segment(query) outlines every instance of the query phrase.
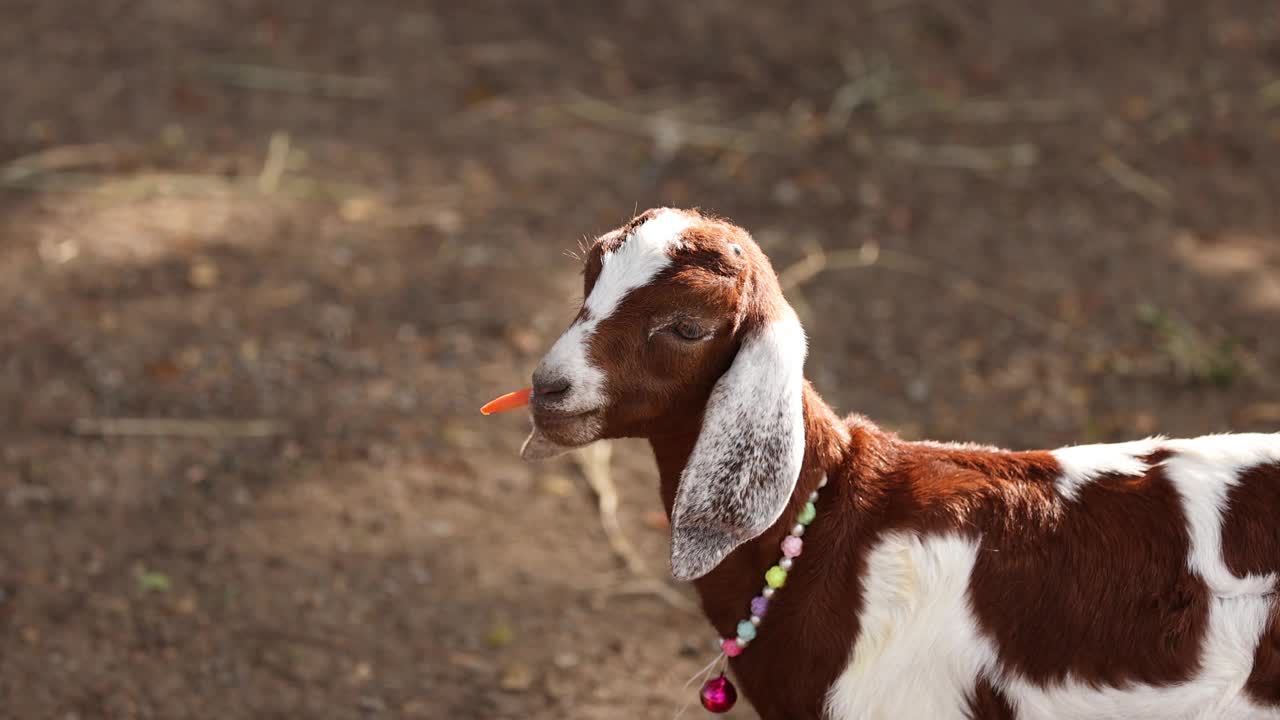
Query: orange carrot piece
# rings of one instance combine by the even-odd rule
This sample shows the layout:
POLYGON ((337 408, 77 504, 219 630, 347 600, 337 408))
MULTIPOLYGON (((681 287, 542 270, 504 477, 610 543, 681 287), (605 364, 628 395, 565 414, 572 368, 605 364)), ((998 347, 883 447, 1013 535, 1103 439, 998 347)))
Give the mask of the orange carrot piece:
POLYGON ((529 403, 532 388, 526 388, 524 389, 504 394, 485 404, 480 410, 483 415, 489 415, 495 413, 507 411, 521 407, 529 403))

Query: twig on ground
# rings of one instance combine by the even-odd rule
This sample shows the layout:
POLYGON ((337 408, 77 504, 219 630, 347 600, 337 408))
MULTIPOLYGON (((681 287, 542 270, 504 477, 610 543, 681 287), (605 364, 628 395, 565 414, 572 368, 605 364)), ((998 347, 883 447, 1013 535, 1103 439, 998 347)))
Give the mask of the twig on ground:
POLYGON ((880 67, 860 75, 839 88, 834 95, 825 119, 825 128, 828 133, 837 133, 845 130, 854 111, 864 105, 878 102, 889 95, 892 91, 896 76, 890 67, 880 67))
MULTIPOLYGON (((657 146, 659 154, 666 157, 683 145, 742 153, 785 154, 795 151, 796 141, 783 133, 764 133, 716 125, 683 121, 666 114, 646 114, 630 111, 596 98, 575 94, 575 100, 559 107, 564 112, 602 127, 649 139, 657 146)), ((859 155, 873 155, 881 151, 894 159, 930 166, 970 170, 975 172, 990 173, 1033 166, 1039 160, 1039 149, 1032 143, 1020 143, 990 148, 959 145, 926 145, 910 138, 896 138, 874 147, 849 146, 851 151, 859 155)), ((848 110, 834 102, 826 119, 827 129, 838 128, 848 120, 848 110)), ((846 106, 858 100, 852 90, 842 102, 846 106)))
MULTIPOLYGON (((80 193, 127 199, 154 196, 194 196, 234 194, 259 194, 258 177, 230 177, 215 174, 169 173, 152 172, 121 175, 69 172, 57 172, 18 177, 10 179, 0 176, 0 189, 30 192, 57 193, 80 193)), ((297 197, 336 200, 369 193, 368 189, 358 185, 305 177, 291 176, 279 180, 279 191, 297 197)))
POLYGON ((315 73, 275 67, 216 61, 209 61, 196 64, 195 69, 208 78, 231 86, 254 90, 272 91, 314 95, 332 98, 364 100, 380 98, 389 92, 389 85, 384 79, 376 77, 315 73))
MULTIPOLYGON (((816 242, 810 244, 808 253, 801 259, 778 273, 778 279, 783 291, 796 289, 822 272, 830 270, 864 268, 876 264, 882 256, 882 252, 877 243, 868 242, 856 249, 849 249, 828 253, 816 242)), ((923 263, 918 264, 923 268, 923 263)))
POLYGON ((0 187, 37 192, 62 193, 81 193, 106 195, 187 194, 204 194, 225 193, 236 189, 235 181, 219 175, 210 175, 171 173, 142 173, 130 175, 117 175, 73 172, 53 172, 13 178, 0 177, 0 187))
POLYGON ((622 559, 627 569, 634 575, 644 575, 646 571, 643 561, 622 531, 617 515, 618 497, 610 470, 611 446, 606 442, 597 442, 572 455, 596 496, 599 518, 607 539, 614 552, 622 559))
POLYGON ((926 145, 912 139, 900 138, 884 142, 883 151, 891 158, 923 165, 971 170, 975 172, 988 173, 1033 166, 1039 161, 1039 149, 1032 143, 1020 143, 990 148, 952 144, 926 145))
POLYGON ((699 613, 697 605, 677 589, 658 577, 639 577, 629 574, 621 577, 614 572, 591 580, 583 590, 589 594, 590 602, 595 606, 599 607, 613 598, 631 596, 653 596, 675 609, 695 615, 699 613))
POLYGON ((779 281, 783 289, 795 293, 804 284, 822 272, 875 267, 914 275, 939 281, 957 294, 985 305, 1061 341, 1066 341, 1074 334, 1070 326, 1001 291, 980 285, 977 281, 909 254, 881 248, 876 243, 868 242, 858 248, 840 250, 829 253, 816 245, 805 257, 779 273, 779 281))
POLYGON ((763 137, 758 133, 729 127, 681 121, 664 114, 649 115, 624 109, 603 100, 574 92, 574 100, 559 107, 564 112, 602 127, 643 137, 662 145, 679 144, 705 148, 776 154, 788 152, 788 143, 782 137, 763 137))
POLYGON ((291 138, 287 132, 277 131, 270 138, 267 152, 262 169, 257 180, 258 191, 264 194, 272 194, 278 189, 282 177, 286 169, 290 151, 291 138))
POLYGON ((72 430, 76 435, 106 437, 202 437, 266 438, 285 434, 288 428, 276 421, 264 419, 244 420, 175 419, 165 418, 80 418, 73 421, 72 430))
POLYGON ((621 580, 614 576, 603 579, 592 590, 594 600, 599 604, 612 597, 630 595, 651 595, 680 610, 696 613, 696 609, 690 601, 662 580, 649 574, 643 560, 622 531, 617 514, 619 500, 610 470, 611 449, 607 442, 597 442, 572 455, 596 495, 600 522, 611 548, 622 559, 627 576, 621 580))
POLYGON ((973 99, 953 101, 929 96, 894 99, 877 106, 877 113, 884 122, 892 124, 916 117, 939 116, 951 121, 975 124, 1001 124, 1013 122, 1030 122, 1049 123, 1060 122, 1070 118, 1076 108, 1074 104, 1052 99, 973 99))
POLYGON ((136 147, 99 143, 84 145, 72 145, 50 148, 15 159, 0 167, 0 184, 16 183, 26 178, 47 173, 76 168, 112 165, 136 153, 136 147))
POLYGON ((1144 174, 1114 155, 1106 154, 1098 160, 1099 167, 1114 181, 1123 188, 1137 195, 1158 209, 1167 210, 1173 205, 1174 200, 1172 192, 1152 178, 1144 174))

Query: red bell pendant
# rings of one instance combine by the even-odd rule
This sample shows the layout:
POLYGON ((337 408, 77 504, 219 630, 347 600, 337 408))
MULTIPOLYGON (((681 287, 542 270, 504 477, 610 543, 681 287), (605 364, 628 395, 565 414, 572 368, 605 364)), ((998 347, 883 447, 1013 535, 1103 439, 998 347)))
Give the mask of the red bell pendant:
POLYGON ((729 679, 722 673, 719 677, 711 679, 704 683, 700 691, 700 699, 704 708, 712 713, 721 714, 729 711, 736 704, 737 694, 736 689, 729 679))

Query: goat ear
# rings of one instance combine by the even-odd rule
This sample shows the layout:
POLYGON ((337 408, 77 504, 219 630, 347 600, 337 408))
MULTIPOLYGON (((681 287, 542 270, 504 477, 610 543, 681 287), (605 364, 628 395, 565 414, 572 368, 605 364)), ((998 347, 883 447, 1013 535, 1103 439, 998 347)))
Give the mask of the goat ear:
POLYGON ((675 578, 688 581, 705 575, 738 546, 760 535, 776 521, 790 500, 801 468, 805 447, 803 412, 803 366, 806 354, 805 334, 793 310, 784 304, 782 317, 748 331, 731 366, 714 387, 707 403, 701 431, 679 482, 672 515, 672 568, 675 578))

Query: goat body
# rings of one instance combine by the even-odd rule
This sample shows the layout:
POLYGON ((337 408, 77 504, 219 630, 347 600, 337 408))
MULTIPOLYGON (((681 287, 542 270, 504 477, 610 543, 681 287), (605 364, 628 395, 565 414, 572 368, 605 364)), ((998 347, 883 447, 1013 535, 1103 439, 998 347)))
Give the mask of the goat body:
MULTIPOLYGON (((1009 452, 981 447, 904 442, 860 419, 836 420, 811 390, 806 393, 807 451, 796 498, 805 498, 825 472, 830 479, 818 518, 805 535, 805 551, 769 608, 768 626, 733 664, 741 688, 764 718, 1231 718, 1280 717, 1280 617, 1274 591, 1280 568, 1280 533, 1273 519, 1280 508, 1280 436, 1234 435, 1074 447, 1048 452, 1009 452)), ((696 584, 708 616, 722 635, 731 637, 745 597, 751 597, 802 501, 794 500, 777 526, 734 552, 696 584)), ((679 450, 654 441, 668 498, 676 482, 679 450)))
POLYGON ((606 437, 648 437, 659 465, 661 497, 672 520, 673 572, 693 581, 708 619, 721 635, 730 638, 795 518, 824 475, 830 480, 795 564, 749 648, 730 661, 741 691, 763 718, 1280 718, 1280 522, 1280 434, 1238 434, 1018 452, 975 446, 904 441, 858 416, 838 418, 803 378, 804 338, 767 262, 744 230, 685 210, 649 211, 597 241, 587 261, 585 309, 534 375, 534 429, 524 454, 537 457, 606 437))

